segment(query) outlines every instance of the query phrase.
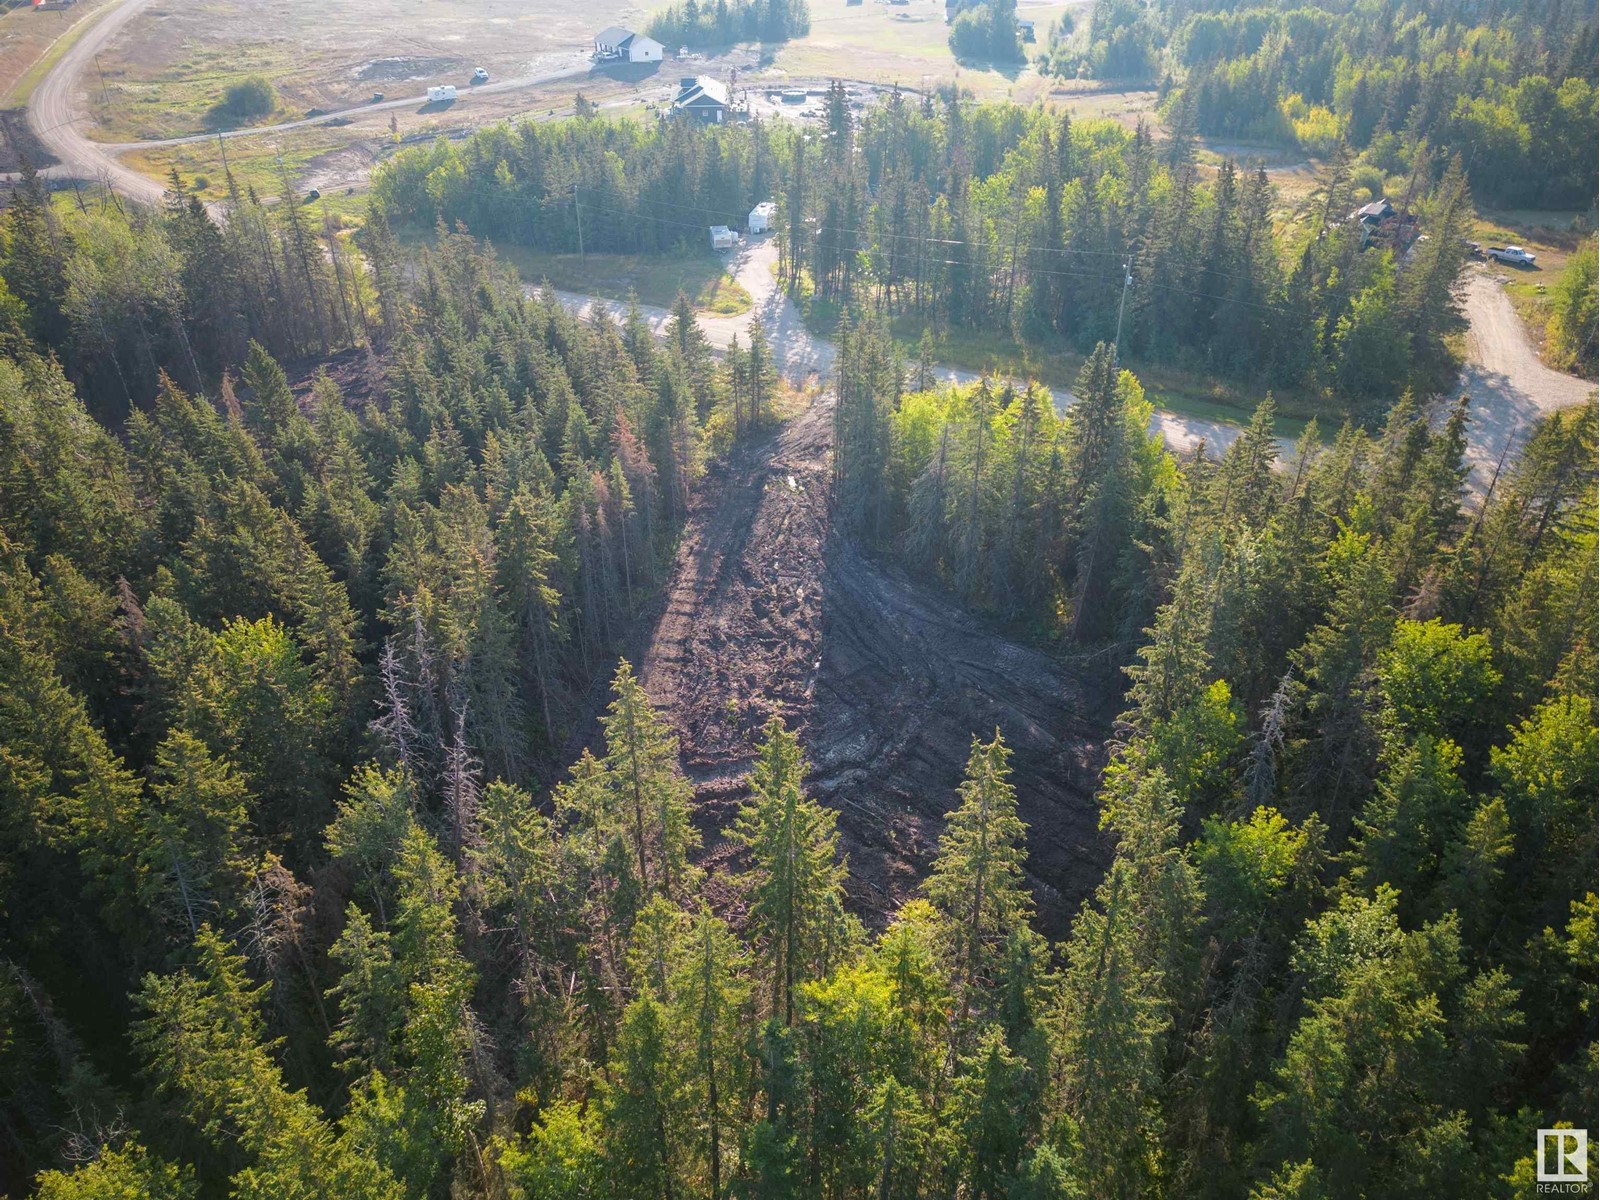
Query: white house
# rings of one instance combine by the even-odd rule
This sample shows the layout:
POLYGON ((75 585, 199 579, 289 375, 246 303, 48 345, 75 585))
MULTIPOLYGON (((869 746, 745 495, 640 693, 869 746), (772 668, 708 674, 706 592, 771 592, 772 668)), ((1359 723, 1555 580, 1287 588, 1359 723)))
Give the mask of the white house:
POLYGON ((750 211, 747 225, 748 231, 751 235, 766 233, 770 231, 772 219, 775 213, 775 204, 770 201, 765 201, 758 204, 750 211))
POLYGON ((598 62, 618 62, 641 63, 662 61, 664 48, 662 44, 646 36, 620 26, 610 26, 594 37, 594 59, 598 62))
POLYGON ((719 251, 731 249, 737 244, 737 234, 726 225, 716 225, 709 228, 712 250, 719 251))

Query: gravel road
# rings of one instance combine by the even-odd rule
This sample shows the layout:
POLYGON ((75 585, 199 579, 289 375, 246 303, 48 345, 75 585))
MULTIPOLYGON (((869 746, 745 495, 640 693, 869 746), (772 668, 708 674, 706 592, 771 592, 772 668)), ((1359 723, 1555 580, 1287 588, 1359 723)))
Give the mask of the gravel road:
MULTIPOLYGON (((749 325, 754 315, 760 314, 780 369, 790 381, 801 385, 813 379, 827 379, 837 358, 835 345, 808 330, 799 312, 775 277, 778 251, 777 239, 769 237, 748 242, 730 256, 729 271, 753 298, 752 312, 729 317, 702 314, 697 321, 713 347, 725 351, 735 334, 747 345, 749 325)), ((1218 452, 1230 445, 1240 432, 1239 425, 1159 410, 1152 415, 1151 430, 1161 435, 1169 447, 1179 452, 1190 450, 1203 439, 1209 451, 1218 452)), ((558 298, 571 310, 582 313, 600 305, 619 320, 629 311, 625 302, 557 291, 558 298)), ((936 375, 948 382, 964 385, 979 381, 979 372, 941 365, 935 367, 936 375)), ((663 334, 671 313, 656 306, 640 305, 641 314, 657 334, 663 334)), ((1076 401, 1068 389, 1048 389, 1059 412, 1076 401)), ((1293 449, 1290 439, 1280 439, 1280 448, 1285 455, 1293 449)))
POLYGON ((1468 455, 1472 465, 1471 483, 1480 491, 1486 486, 1507 444, 1519 445, 1539 416, 1584 402, 1596 389, 1596 385, 1551 369, 1541 362, 1524 325, 1501 286, 1502 269, 1476 265, 1469 268, 1465 296, 1469 326, 1466 358, 1459 390, 1469 397, 1470 426, 1468 455))
POLYGON ((28 105, 28 120, 31 130, 58 161, 43 173, 107 183, 120 193, 147 204, 160 203, 164 185, 122 165, 113 154, 84 136, 77 126, 88 118, 78 84, 81 75, 101 50, 154 0, 119 0, 86 19, 92 23, 63 54, 34 91, 28 105))

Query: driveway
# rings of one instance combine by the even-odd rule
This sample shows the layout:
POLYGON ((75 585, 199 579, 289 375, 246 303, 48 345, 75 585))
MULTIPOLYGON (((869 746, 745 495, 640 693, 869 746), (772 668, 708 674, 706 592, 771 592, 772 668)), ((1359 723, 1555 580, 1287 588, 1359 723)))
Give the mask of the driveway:
POLYGON ((1540 416, 1582 403, 1596 391, 1596 385, 1549 368, 1542 363, 1522 321, 1499 283, 1505 269, 1474 265, 1468 268, 1464 308, 1468 319, 1467 354, 1460 381, 1460 392, 1468 396, 1470 418, 1468 456, 1472 465, 1471 483, 1477 491, 1485 489, 1505 449, 1519 446, 1540 416))

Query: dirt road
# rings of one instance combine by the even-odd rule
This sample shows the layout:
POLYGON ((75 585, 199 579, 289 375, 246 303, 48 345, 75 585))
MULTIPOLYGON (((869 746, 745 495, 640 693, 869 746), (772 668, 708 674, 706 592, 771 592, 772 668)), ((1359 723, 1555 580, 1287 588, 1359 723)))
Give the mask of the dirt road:
POLYGON ((1471 483, 1480 490, 1486 485, 1507 445, 1518 446, 1539 416, 1584 402, 1595 390, 1595 385, 1544 366, 1523 324, 1498 281, 1501 269, 1473 265, 1468 272, 1465 309, 1469 324, 1467 355, 1459 390, 1469 397, 1469 455, 1472 465, 1471 483))
POLYGON ((852 898, 864 913, 883 915, 914 888, 936 846, 944 812, 952 808, 971 738, 1000 729, 1012 747, 1021 814, 1031 827, 1029 869, 1045 926, 1057 933, 1102 873, 1105 859, 1093 798, 1110 711, 1096 708, 1091 696, 1110 688, 1087 688, 1061 662, 1014 643, 949 599, 868 558, 829 524, 828 489, 832 397, 824 397, 764 441, 736 452, 702 486, 671 573, 664 605, 640 654, 642 682, 683 738, 685 767, 695 781, 712 859, 730 853, 714 839, 745 795, 743 779, 764 722, 776 712, 798 731, 813 767, 810 792, 838 812, 843 846, 849 855, 852 898))

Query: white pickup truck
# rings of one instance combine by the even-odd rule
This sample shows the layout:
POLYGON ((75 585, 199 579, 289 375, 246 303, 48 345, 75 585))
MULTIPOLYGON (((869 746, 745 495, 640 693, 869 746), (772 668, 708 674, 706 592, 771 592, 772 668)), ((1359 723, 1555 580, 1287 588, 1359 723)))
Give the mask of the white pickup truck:
POLYGON ((1518 246, 1506 246, 1502 247, 1490 246, 1486 252, 1488 257, 1509 265, 1520 266, 1532 266, 1535 262, 1535 255, 1518 246))

